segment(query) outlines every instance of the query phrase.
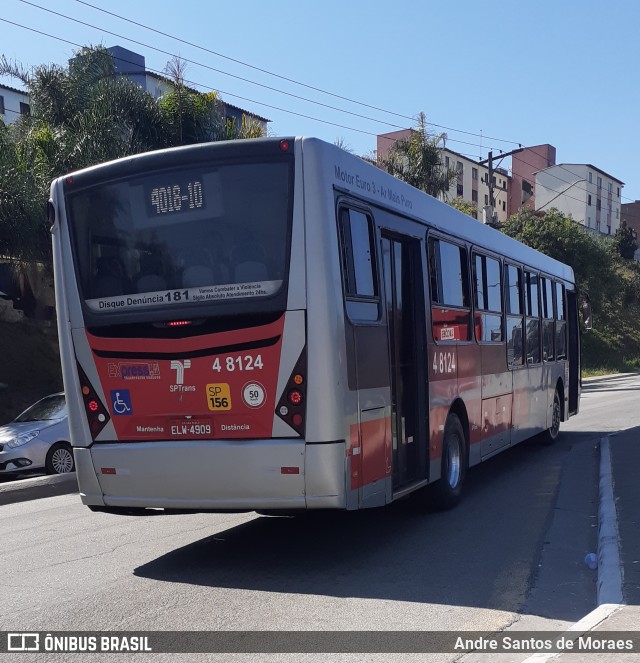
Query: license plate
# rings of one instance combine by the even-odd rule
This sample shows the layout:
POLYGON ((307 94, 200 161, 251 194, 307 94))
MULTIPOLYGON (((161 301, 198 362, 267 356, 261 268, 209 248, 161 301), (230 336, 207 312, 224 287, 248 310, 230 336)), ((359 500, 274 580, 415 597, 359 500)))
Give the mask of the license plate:
POLYGON ((211 436, 213 430, 213 426, 211 420, 175 420, 170 422, 170 431, 171 435, 179 437, 196 437, 211 436))

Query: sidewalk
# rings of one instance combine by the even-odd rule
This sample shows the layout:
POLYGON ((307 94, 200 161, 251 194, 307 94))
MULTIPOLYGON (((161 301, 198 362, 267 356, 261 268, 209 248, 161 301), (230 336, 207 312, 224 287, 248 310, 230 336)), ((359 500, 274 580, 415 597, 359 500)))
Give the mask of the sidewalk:
MULTIPOLYGON (((572 631, 589 633, 596 636, 622 640, 632 635, 640 648, 640 429, 632 429, 604 438, 601 442, 601 475, 598 587, 599 608, 572 627, 572 631), (607 513, 606 485, 607 481, 612 492, 611 498, 613 513, 607 513), (606 477, 607 468, 606 449, 607 445, 610 452, 610 477, 606 477), (615 519, 613 523, 605 521, 611 517, 615 519)), ((535 658, 537 662, 553 659, 562 663, 571 663, 585 660, 589 663, 620 663, 640 660, 640 649, 633 652, 565 653, 555 656, 535 658)))
POLYGON ((0 506, 3 505, 78 492, 78 486, 75 472, 66 474, 31 477, 0 483, 0 506))

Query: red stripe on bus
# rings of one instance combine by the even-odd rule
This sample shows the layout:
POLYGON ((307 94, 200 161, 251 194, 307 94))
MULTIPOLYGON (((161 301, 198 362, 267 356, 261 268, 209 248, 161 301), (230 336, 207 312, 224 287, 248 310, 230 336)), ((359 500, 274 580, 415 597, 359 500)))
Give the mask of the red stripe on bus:
POLYGON ((351 425, 350 430, 351 472, 351 489, 356 489, 385 478, 391 474, 391 418, 378 418, 361 424, 359 432, 357 425, 351 425), (353 454, 354 449, 359 446, 359 454, 353 454))

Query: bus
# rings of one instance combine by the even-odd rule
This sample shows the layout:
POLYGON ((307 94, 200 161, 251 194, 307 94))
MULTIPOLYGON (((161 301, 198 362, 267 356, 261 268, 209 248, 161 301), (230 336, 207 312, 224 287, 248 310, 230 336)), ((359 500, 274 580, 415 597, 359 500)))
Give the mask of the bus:
POLYGON ((50 203, 58 329, 72 443, 82 502, 95 511, 145 514, 146 510, 293 512, 318 509, 352 510, 385 505, 410 494, 448 509, 458 503, 469 468, 536 434, 555 440, 561 423, 578 412, 580 391, 578 292, 571 268, 532 249, 396 179, 366 161, 316 138, 292 137, 230 141, 174 148, 128 157, 69 174, 52 182, 50 203))

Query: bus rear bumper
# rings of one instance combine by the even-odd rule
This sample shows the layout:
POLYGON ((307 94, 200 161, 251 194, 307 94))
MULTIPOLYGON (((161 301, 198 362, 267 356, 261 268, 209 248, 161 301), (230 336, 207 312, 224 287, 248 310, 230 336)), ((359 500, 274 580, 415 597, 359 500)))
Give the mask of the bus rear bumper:
POLYGON ((345 508, 344 472, 345 468, 345 441, 322 444, 308 444, 298 439, 271 439, 267 440, 232 440, 95 444, 90 448, 74 449, 81 500, 87 506, 125 508, 160 508, 191 511, 266 510, 289 510, 315 508, 345 508))

